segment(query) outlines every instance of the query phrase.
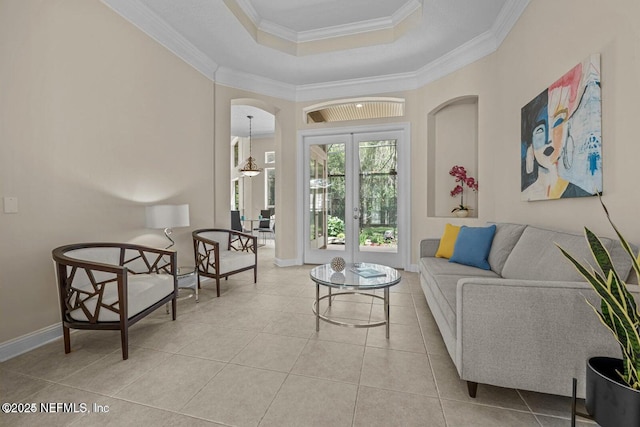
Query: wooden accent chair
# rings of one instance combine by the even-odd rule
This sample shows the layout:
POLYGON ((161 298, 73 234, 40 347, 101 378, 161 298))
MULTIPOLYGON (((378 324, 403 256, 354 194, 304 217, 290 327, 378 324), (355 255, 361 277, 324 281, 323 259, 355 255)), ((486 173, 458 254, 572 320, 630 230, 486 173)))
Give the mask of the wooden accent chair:
POLYGON ((128 328, 155 310, 171 301, 172 307, 172 319, 176 320, 176 297, 178 292, 176 252, 125 243, 80 243, 58 247, 51 252, 55 264, 63 329, 65 353, 71 352, 69 329, 120 330, 123 360, 128 359, 128 328))
POLYGON ((221 229, 199 229, 192 232, 195 263, 198 273, 198 288, 200 288, 200 276, 216 279, 216 291, 218 298, 220 295, 220 278, 228 279, 229 276, 240 272, 252 269, 254 270, 254 283, 257 283, 257 236, 233 230, 221 229))

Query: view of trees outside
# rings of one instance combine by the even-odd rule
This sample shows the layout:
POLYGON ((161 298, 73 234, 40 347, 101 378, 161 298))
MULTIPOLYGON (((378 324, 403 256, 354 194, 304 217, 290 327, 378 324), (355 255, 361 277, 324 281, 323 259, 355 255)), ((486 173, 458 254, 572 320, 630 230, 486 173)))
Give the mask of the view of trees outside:
MULTIPOLYGON (((397 245, 397 140, 379 140, 359 143, 359 205, 361 216, 359 221, 360 235, 360 245, 397 245)), ((328 192, 327 198, 328 222, 328 234, 334 242, 344 241, 345 198, 346 193, 345 178, 345 144, 332 144, 327 146, 328 192)))

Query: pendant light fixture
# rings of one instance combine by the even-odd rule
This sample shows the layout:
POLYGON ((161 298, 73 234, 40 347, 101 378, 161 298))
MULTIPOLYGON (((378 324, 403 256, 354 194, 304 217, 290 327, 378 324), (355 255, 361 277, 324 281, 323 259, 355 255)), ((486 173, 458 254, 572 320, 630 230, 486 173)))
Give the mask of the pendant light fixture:
POLYGON ((244 166, 240 170, 243 176, 253 177, 258 175, 262 170, 262 169, 258 167, 254 159, 251 154, 251 136, 252 130, 251 125, 251 121, 254 117, 248 114, 249 124, 249 156, 244 166))

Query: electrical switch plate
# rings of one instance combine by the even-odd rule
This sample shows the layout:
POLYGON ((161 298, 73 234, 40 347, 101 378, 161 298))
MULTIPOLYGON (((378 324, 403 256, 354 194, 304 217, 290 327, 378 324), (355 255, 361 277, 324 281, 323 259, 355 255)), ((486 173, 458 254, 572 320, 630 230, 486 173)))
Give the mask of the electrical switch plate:
POLYGON ((18 198, 16 197, 5 197, 3 198, 4 206, 4 213, 18 213, 18 198))

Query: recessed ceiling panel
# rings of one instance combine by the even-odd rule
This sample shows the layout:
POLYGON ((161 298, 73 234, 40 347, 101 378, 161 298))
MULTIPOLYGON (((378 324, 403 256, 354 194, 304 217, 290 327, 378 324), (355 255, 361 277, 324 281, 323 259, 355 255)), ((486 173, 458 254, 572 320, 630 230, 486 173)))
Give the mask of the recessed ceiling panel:
POLYGON ((269 21, 294 31, 301 32, 354 24, 365 21, 389 19, 406 4, 408 0, 300 0, 296 1, 286 0, 247 0, 251 4, 261 19, 269 21))
MULTIPOLYGON (((275 89, 312 91, 316 87, 343 87, 347 81, 350 85, 371 84, 404 78, 415 81, 416 74, 439 67, 441 62, 449 64, 467 64, 470 59, 458 57, 460 49, 473 60, 493 51, 505 35, 530 0, 256 0, 101 0, 117 12, 201 71, 197 61, 215 69, 203 73, 217 81, 220 75, 222 83, 233 85, 248 81, 254 86, 241 86, 251 90, 263 84, 271 84, 275 89), (230 2, 254 9, 254 16, 299 33, 343 26, 355 31, 358 23, 369 22, 394 16, 408 4, 420 3, 419 19, 400 36, 376 39, 372 45, 345 44, 350 40, 336 38, 331 49, 297 55, 260 44, 228 6, 230 2)), ((377 91, 368 86, 369 94, 377 91)))

